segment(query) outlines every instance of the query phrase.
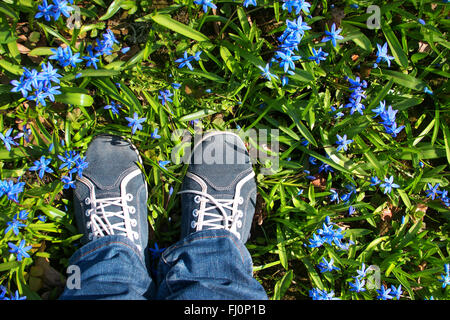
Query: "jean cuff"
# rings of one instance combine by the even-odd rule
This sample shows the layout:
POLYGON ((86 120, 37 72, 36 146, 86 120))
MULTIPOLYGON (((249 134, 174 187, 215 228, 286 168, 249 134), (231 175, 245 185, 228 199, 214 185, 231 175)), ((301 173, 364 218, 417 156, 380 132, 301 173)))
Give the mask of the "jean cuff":
POLYGON ((120 246, 139 258, 140 261, 145 265, 144 257, 142 252, 140 252, 138 248, 131 240, 124 236, 120 235, 109 235, 93 240, 89 242, 84 245, 73 254, 69 261, 70 265, 76 264, 85 257, 91 254, 93 254, 97 251, 103 249, 108 246, 120 246))

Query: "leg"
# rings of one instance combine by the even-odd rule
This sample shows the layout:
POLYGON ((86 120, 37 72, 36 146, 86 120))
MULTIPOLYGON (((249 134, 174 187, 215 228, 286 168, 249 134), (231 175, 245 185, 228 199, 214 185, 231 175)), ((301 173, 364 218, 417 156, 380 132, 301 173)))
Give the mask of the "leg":
POLYGON ((157 299, 200 300, 217 300, 221 299, 228 300, 266 300, 267 296, 261 284, 252 277, 252 262, 250 254, 243 243, 229 231, 223 230, 206 230, 193 233, 164 251, 158 266, 157 281, 158 285, 157 299))
POLYGON ((159 287, 157 295, 158 299, 268 299, 264 289, 252 276, 252 259, 244 244, 250 236, 250 230, 256 202, 256 184, 250 159, 243 141, 235 134, 217 131, 206 134, 195 146, 191 155, 190 164, 181 190, 182 198, 181 240, 163 253, 158 268, 158 283, 159 287))
POLYGON ((139 299, 146 298, 153 289, 154 284, 148 273, 148 246, 147 191, 145 178, 136 162, 141 162, 138 152, 130 142, 116 136, 108 135, 99 135, 93 139, 88 148, 86 155, 86 160, 89 164, 82 177, 77 177, 74 199, 75 218, 79 231, 83 236, 80 241, 85 245, 76 252, 70 261, 71 265, 78 266, 81 273, 80 290, 67 288, 60 298, 65 299, 73 298, 78 299, 139 299))
POLYGON ((70 259, 69 265, 78 267, 80 272, 79 288, 76 286, 76 282, 69 282, 60 298, 63 300, 76 299, 108 299, 137 300, 150 298, 154 297, 154 283, 147 271, 146 264, 141 253, 137 249, 136 245, 124 236, 113 235, 103 237, 90 242, 78 250, 70 259))

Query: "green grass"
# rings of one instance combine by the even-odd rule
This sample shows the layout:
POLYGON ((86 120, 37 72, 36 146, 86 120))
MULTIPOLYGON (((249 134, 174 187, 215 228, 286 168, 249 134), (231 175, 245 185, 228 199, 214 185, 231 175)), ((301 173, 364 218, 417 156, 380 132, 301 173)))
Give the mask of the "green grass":
MULTIPOLYGON (((72 190, 63 190, 61 161, 56 157, 68 149, 83 153, 94 135, 104 132, 128 136, 138 148, 144 161, 143 169, 149 186, 148 219, 152 230, 150 242, 165 248, 178 240, 180 216, 179 190, 187 166, 171 162, 164 171, 157 162, 170 159, 180 140, 173 137, 174 131, 187 129, 194 134, 193 119, 203 129, 278 129, 280 149, 274 151, 280 166, 269 175, 261 174, 263 168, 270 169, 270 163, 255 163, 258 186, 258 203, 248 248, 253 258, 255 275, 272 299, 308 299, 311 288, 331 290, 341 299, 376 299, 378 293, 374 289, 359 293, 351 292, 349 285, 362 263, 379 266, 382 285, 403 287, 402 299, 449 299, 449 291, 439 280, 449 259, 449 209, 440 200, 427 197, 428 184, 439 185, 439 191, 448 190, 450 154, 448 86, 449 64, 449 5, 436 1, 372 1, 381 8, 379 29, 367 28, 366 1, 336 2, 332 8, 332 1, 311 1, 311 16, 300 14, 311 29, 305 33, 296 53, 302 57, 285 87, 280 80, 266 81, 260 71, 274 56, 280 43, 277 39, 296 15, 282 9, 283 2, 258 1, 258 6, 243 7, 241 1, 215 1, 218 10, 205 12, 191 1, 178 1, 157 8, 147 1, 74 1, 81 9, 81 29, 68 29, 65 18, 50 22, 34 18, 38 3, 26 0, 0 1, 0 133, 12 128, 14 137, 26 122, 31 130, 31 141, 20 138, 10 152, 0 144, 0 179, 26 182, 17 204, 4 196, 0 198, 0 284, 7 288, 8 296, 16 291, 30 299, 56 299, 62 288, 55 282, 48 289, 42 286, 42 261, 46 258, 54 269, 64 275, 70 255, 79 247, 72 209, 72 190), (57 66, 61 75, 61 94, 44 106, 11 91, 10 80, 19 79, 24 67, 40 70, 40 62, 47 62, 52 49, 64 44, 86 56, 86 46, 102 36, 108 27, 113 30, 119 42, 112 55, 102 57, 97 70, 80 63, 76 68, 57 66), (332 244, 310 249, 309 240, 327 218, 345 230, 344 242, 353 241, 348 250, 339 250, 332 244), (340 109, 345 115, 337 120, 330 107, 346 106, 350 93, 347 77, 354 79, 358 76, 367 82, 364 114, 349 113, 349 108, 340 109), (383 101, 397 110, 396 121, 405 128, 395 137, 389 135, 372 112, 383 101), (12 217, 24 208, 31 212, 25 226, 18 235, 4 231, 12 217), (46 173, 43 179, 29 169, 42 155, 52 158, 53 173, 46 173), (8 243, 18 244, 23 238, 32 247, 29 258, 18 261, 16 255, 10 253, 8 243), (180 69, 174 61, 182 56, 185 50, 191 55, 202 50, 201 60, 192 62, 194 70, 180 69), (343 29, 336 47, 320 41, 333 22, 343 29), (391 176, 400 187, 385 195, 380 185, 370 186, 373 175, 382 180, 391 176), (390 69, 384 61, 374 67, 378 45, 388 42, 388 55, 394 56, 390 69), (143 129, 132 134, 125 117, 135 112, 146 118, 143 129), (343 196, 351 183, 356 189, 347 203, 330 201, 331 188, 343 196), (339 271, 321 273, 317 266, 323 258, 333 258, 339 271), (309 59, 313 48, 321 48, 330 55, 318 65, 309 59), (337 151, 336 134, 353 139, 348 151, 337 151), (166 88, 173 93, 173 102, 162 105, 157 95, 166 88), (103 108, 112 101, 123 106, 118 116, 103 108), (333 172, 317 172, 321 164, 329 165, 333 172), (152 139, 151 134, 156 127, 162 139, 152 139), (178 91, 169 86, 174 82, 182 84, 178 91), (316 180, 308 179, 304 170, 309 170, 316 180), (121 54, 120 48, 131 47, 129 53, 121 54), (309 163, 310 155, 318 160, 316 165, 309 163), (37 219, 40 214, 47 217, 45 223, 37 219), (350 205, 357 211, 349 216, 350 205), (350 7, 352 3, 360 4, 358 9, 350 7)), ((275 62, 270 70, 281 78, 284 73, 275 62)))

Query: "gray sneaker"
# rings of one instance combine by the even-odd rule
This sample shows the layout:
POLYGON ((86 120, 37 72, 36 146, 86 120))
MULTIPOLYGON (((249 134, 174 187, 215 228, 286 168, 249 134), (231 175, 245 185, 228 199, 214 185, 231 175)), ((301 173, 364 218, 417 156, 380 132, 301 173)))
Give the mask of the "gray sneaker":
POLYGON ((75 217, 79 231, 85 235, 81 238, 82 244, 98 238, 109 235, 122 235, 131 240, 141 252, 145 252, 148 242, 147 199, 147 187, 144 175, 136 162, 143 164, 138 152, 132 143, 120 137, 111 135, 99 135, 92 140, 88 147, 86 159, 89 165, 83 172, 83 176, 77 178, 74 196, 75 217))
POLYGON ((181 239, 192 233, 203 230, 214 229, 223 229, 228 230, 244 243, 248 240, 256 203, 256 187, 255 176, 249 156, 244 143, 237 134, 229 132, 214 131, 206 134, 200 141, 195 144, 191 154, 189 167, 180 191, 182 208, 181 239))

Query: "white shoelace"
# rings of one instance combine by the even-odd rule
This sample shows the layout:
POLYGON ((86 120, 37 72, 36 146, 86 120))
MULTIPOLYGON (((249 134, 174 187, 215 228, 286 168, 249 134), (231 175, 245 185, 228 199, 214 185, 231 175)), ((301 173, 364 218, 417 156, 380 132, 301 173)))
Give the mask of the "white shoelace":
POLYGON ((132 206, 128 206, 126 202, 131 201, 133 197, 131 194, 127 194, 126 198, 122 197, 115 197, 99 199, 94 199, 86 198, 84 202, 88 205, 91 204, 91 209, 86 210, 85 215, 90 218, 87 224, 87 228, 91 230, 88 235, 89 240, 96 239, 108 235, 123 235, 127 237, 132 241, 139 238, 139 233, 134 231, 131 229, 137 225, 136 219, 131 219, 130 214, 135 214, 135 208, 132 206), (112 212, 105 209, 110 206, 116 206, 122 209, 117 212, 112 212), (109 221, 113 217, 119 218, 119 222, 113 224, 109 221))
POLYGON ((237 209, 239 205, 243 203, 244 199, 241 197, 230 199, 217 199, 205 192, 194 190, 186 190, 179 192, 179 194, 188 193, 197 194, 194 198, 194 202, 201 205, 199 209, 194 209, 192 213, 195 219, 191 222, 191 227, 199 231, 203 230, 204 226, 207 229, 224 229, 229 231, 236 235, 240 239, 240 235, 236 228, 242 228, 242 223, 241 219, 243 216, 243 212, 237 209), (221 214, 209 212, 217 208, 221 214), (226 210, 231 211, 231 215, 227 215, 226 210), (212 203, 212 206, 206 207, 207 203, 212 203), (205 221, 205 216, 211 217, 205 221))

